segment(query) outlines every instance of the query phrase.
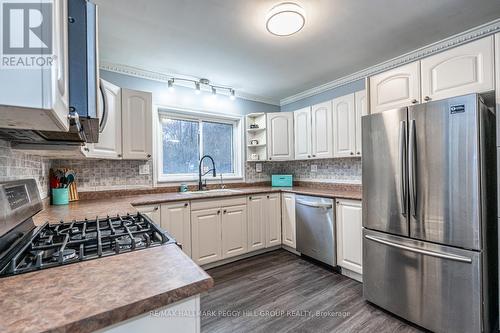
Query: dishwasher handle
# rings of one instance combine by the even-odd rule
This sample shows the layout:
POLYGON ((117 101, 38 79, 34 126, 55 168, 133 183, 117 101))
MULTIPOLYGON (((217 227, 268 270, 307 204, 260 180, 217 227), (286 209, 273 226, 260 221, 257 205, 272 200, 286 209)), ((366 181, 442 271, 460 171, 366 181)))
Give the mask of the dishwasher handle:
POLYGON ((311 207, 316 208, 320 208, 329 209, 333 207, 333 204, 322 203, 318 202, 311 202, 299 200, 295 200, 297 204, 311 207))

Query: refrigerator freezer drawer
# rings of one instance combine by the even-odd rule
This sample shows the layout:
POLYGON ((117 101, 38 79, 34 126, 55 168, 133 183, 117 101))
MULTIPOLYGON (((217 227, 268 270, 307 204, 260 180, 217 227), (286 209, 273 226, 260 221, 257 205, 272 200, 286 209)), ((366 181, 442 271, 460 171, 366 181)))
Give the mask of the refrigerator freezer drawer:
POLYGON ((423 242, 364 229, 363 234, 363 251, 364 275, 363 294, 367 300, 395 314, 434 332, 447 332, 463 333, 482 332, 483 317, 481 291, 481 253, 459 249, 423 242))

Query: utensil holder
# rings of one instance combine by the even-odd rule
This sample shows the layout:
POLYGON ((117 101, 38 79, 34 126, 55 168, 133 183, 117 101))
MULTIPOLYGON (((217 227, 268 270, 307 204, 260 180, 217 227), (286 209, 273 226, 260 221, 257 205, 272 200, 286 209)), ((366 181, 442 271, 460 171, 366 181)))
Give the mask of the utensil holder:
POLYGON ((53 189, 52 190, 52 205, 65 205, 69 203, 69 189, 67 188, 55 188, 53 189))

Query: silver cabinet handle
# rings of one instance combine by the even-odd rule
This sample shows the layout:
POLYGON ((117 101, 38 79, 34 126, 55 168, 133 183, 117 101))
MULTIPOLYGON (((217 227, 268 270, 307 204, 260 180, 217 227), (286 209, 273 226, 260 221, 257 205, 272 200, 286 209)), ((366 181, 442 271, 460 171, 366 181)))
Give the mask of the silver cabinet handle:
POLYGON ((416 142, 415 131, 416 133, 415 124, 415 120, 411 120, 410 124, 409 133, 408 156, 408 171, 409 185, 410 207, 410 212, 412 216, 416 217, 417 193, 416 176, 416 142))
POLYGON ((400 121, 399 136, 399 166, 400 170, 399 171, 400 175, 399 179, 400 185, 400 200, 401 214, 404 215, 406 214, 407 203, 406 180, 407 171, 406 164, 406 121, 400 121))
POLYGON ((457 261, 467 263, 472 263, 472 259, 470 258, 452 254, 448 254, 434 251, 421 249, 396 243, 382 239, 378 237, 367 235, 364 237, 369 240, 389 246, 400 249, 416 253, 435 257, 445 259, 457 261))
POLYGON ((333 207, 333 205, 331 204, 325 204, 317 202, 308 202, 300 200, 296 200, 296 203, 302 205, 311 207, 316 208, 322 208, 329 209, 333 207))

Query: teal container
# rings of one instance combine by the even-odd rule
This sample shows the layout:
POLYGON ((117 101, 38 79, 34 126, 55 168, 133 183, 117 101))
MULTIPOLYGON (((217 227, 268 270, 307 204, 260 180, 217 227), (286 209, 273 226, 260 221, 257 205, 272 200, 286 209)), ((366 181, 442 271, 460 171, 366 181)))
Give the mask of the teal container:
POLYGON ((52 204, 55 205, 65 205, 69 203, 69 189, 67 188, 56 188, 52 189, 52 204))
POLYGON ((293 185, 293 176, 291 175, 272 175, 272 186, 275 187, 292 187, 293 185))

